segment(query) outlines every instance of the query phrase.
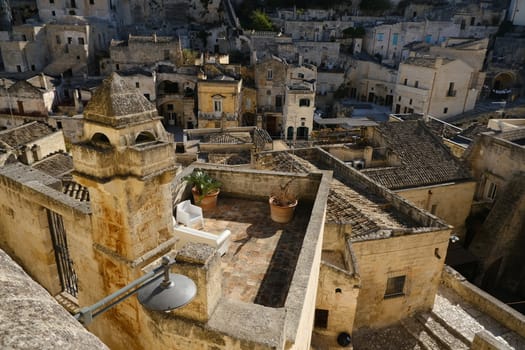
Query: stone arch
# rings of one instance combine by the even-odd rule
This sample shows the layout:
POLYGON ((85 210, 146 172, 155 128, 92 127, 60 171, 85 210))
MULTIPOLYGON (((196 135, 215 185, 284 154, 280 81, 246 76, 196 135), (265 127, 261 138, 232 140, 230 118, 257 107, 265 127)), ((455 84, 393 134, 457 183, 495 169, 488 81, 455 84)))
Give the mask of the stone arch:
POLYGON ((98 147, 105 148, 110 148, 111 144, 109 138, 104 134, 99 132, 95 132, 92 136, 90 140, 91 144, 98 147))
POLYGON ((494 77, 493 82, 492 88, 496 90, 498 90, 511 89, 514 85, 516 83, 516 79, 514 75, 510 72, 502 72, 500 73, 499 73, 494 77))
POLYGON ((136 136, 135 140, 135 144, 139 144, 144 143, 156 141, 156 138, 154 134, 148 131, 142 131, 136 136))

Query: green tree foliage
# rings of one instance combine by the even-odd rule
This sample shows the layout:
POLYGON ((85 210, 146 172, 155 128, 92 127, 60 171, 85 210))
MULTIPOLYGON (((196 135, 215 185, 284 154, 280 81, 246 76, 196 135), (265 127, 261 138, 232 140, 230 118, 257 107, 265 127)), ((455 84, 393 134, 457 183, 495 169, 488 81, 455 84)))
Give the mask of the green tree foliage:
POLYGON ((269 18, 267 14, 259 10, 254 10, 250 16, 251 22, 248 29, 252 29, 260 31, 270 31, 274 29, 273 25, 269 18))
POLYGON ((367 13, 379 14, 389 10, 392 8, 392 3, 388 0, 361 0, 359 7, 361 10, 367 13))
POLYGON ((362 27, 348 27, 342 31, 344 38, 363 38, 365 34, 365 29, 362 27))

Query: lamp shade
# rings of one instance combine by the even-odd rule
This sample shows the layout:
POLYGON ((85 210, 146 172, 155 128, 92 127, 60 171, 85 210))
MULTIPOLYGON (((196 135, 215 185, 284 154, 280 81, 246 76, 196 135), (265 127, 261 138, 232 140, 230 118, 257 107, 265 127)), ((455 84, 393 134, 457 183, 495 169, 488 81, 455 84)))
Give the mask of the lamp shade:
POLYGON ((154 311, 168 311, 179 308, 187 304, 195 297, 197 290, 195 283, 189 278, 183 275, 169 273, 169 281, 159 278, 145 286, 138 292, 138 299, 141 304, 148 309, 154 311))

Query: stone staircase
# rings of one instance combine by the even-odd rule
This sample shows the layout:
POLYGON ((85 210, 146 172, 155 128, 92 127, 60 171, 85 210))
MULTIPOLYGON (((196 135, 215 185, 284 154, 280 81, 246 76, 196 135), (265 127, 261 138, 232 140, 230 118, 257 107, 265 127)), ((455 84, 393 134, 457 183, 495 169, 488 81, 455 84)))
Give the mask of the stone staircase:
POLYGON ((452 329, 442 320, 433 313, 422 313, 410 318, 406 319, 401 322, 404 327, 418 342, 422 349, 431 350, 467 350, 470 346, 470 342, 460 334, 452 329))

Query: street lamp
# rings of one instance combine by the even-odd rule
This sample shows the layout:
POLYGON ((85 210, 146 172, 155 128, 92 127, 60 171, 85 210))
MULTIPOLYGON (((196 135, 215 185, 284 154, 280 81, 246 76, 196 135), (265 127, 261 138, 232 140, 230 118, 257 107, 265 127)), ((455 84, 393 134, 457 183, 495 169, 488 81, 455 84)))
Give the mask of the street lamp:
POLYGON ((138 293, 138 299, 141 304, 149 310, 158 311, 170 311, 184 306, 190 302, 195 297, 197 290, 195 283, 189 278, 182 275, 169 273, 170 267, 174 265, 175 261, 166 256, 162 257, 162 265, 145 275, 133 281, 126 286, 90 306, 83 308, 74 317, 85 325, 90 324, 95 317, 107 311, 134 294, 138 293))

